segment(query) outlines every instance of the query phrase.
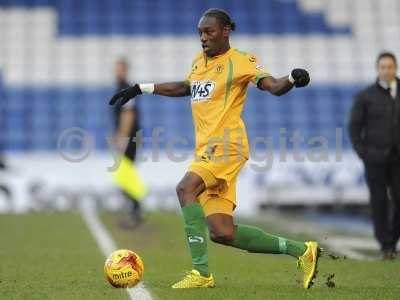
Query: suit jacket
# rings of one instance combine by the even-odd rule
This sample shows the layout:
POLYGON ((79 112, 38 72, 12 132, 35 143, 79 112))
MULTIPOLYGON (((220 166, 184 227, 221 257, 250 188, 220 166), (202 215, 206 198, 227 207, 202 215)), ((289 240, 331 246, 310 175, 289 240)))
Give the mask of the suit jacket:
POLYGON ((400 154, 400 81, 397 77, 397 94, 395 100, 391 96, 389 90, 385 89, 376 82, 360 92, 356 96, 351 111, 349 126, 349 133, 351 142, 355 150, 361 159, 367 162, 385 162, 393 149, 397 149, 400 154))

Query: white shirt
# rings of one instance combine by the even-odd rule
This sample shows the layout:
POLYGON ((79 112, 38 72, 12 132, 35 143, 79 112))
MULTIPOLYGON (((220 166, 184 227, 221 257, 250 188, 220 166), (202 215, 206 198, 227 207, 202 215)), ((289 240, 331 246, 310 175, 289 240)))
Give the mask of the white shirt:
POLYGON ((397 94, 397 80, 395 79, 389 83, 385 81, 381 80, 379 80, 379 84, 382 88, 386 89, 390 88, 390 93, 392 98, 395 99, 397 94))

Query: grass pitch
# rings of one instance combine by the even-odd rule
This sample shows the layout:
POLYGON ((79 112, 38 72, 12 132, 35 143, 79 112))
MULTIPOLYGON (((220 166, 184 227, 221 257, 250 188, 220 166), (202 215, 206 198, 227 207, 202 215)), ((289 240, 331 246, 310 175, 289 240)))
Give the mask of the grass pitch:
MULTIPOLYGON (((181 216, 170 213, 154 213, 148 215, 145 223, 134 231, 121 230, 117 225, 120 215, 112 214, 102 215, 102 219, 120 248, 127 248, 138 252, 145 262, 145 272, 144 281, 155 299, 165 300, 196 299, 232 299, 360 299, 399 299, 400 291, 400 260, 393 262, 368 262, 345 259, 334 260, 327 258, 321 258, 318 280, 311 290, 303 290, 297 279, 296 261, 290 257, 279 255, 250 254, 243 251, 209 243, 209 254, 211 270, 215 277, 217 286, 213 289, 185 290, 171 290, 170 285, 180 279, 191 266, 188 249, 184 237, 181 216), (329 288, 326 284, 326 279, 330 274, 334 274, 335 288, 329 288)), ((129 299, 125 290, 112 288, 105 280, 103 274, 104 258, 86 227, 79 214, 67 213, 35 213, 24 215, 0 215, 0 299, 129 299)), ((274 224, 262 223, 261 227, 273 234, 286 235, 283 231, 274 224)), ((308 237, 288 235, 289 238, 305 239, 308 237)))
MULTIPOLYGON (((288 256, 278 255, 251 254, 246 252, 214 244, 209 241, 209 252, 210 268, 216 279, 216 287, 212 289, 184 290, 172 290, 170 285, 181 278, 186 270, 190 270, 191 263, 187 246, 184 238, 181 217, 174 214, 158 213, 149 215, 145 224, 133 231, 122 231, 117 225, 118 215, 104 215, 103 219, 120 248, 128 248, 138 252, 144 260, 145 266, 145 274, 144 281, 155 297, 162 300, 195 299, 232 299, 342 299, 399 299, 400 291, 400 260, 393 262, 384 262, 378 261, 370 262, 356 261, 348 259, 340 259, 334 260, 324 257, 320 261, 319 275, 316 284, 309 290, 303 290, 297 281, 299 277, 296 268, 296 260, 288 256), (326 284, 328 276, 334 274, 335 288, 329 288, 326 284)), ((272 233, 285 235, 272 224, 265 223, 260 226, 272 233)), ((295 239, 300 237, 292 236, 287 236, 295 239)), ((304 236, 299 238, 308 238, 304 236)))
POLYGON ((103 274, 104 259, 91 235, 79 214, 65 214, 35 213, 24 215, 0 215, 0 299, 8 300, 13 299, 58 299, 129 299, 126 291, 112 288, 105 282, 103 274))

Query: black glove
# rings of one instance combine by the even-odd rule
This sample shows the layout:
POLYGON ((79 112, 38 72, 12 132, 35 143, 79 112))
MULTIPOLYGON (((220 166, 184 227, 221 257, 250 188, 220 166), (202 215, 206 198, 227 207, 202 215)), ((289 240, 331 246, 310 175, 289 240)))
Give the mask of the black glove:
POLYGON ((136 84, 128 88, 122 90, 114 95, 109 102, 109 105, 113 105, 116 104, 121 106, 128 102, 131 99, 137 96, 138 95, 142 94, 142 92, 138 84, 136 84))
POLYGON ((308 85, 310 81, 309 73, 306 70, 302 69, 293 69, 291 73, 292 78, 294 79, 294 83, 295 87, 303 87, 308 85))

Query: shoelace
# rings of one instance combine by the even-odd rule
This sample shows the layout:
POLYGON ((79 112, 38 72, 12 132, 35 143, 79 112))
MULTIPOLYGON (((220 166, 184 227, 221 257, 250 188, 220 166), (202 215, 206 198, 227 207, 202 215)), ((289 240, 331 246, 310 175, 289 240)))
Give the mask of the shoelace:
POLYGON ((190 272, 185 272, 185 274, 184 272, 185 276, 179 284, 181 285, 185 285, 192 279, 194 275, 189 271, 190 272))
POLYGON ((303 261, 299 258, 297 261, 297 269, 305 268, 304 267, 303 261))

